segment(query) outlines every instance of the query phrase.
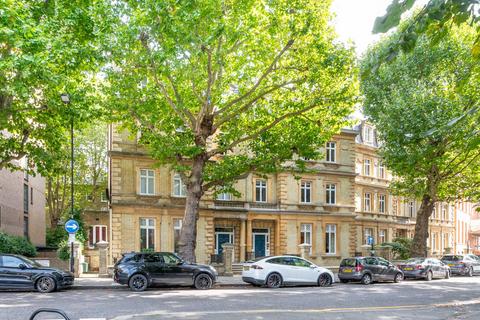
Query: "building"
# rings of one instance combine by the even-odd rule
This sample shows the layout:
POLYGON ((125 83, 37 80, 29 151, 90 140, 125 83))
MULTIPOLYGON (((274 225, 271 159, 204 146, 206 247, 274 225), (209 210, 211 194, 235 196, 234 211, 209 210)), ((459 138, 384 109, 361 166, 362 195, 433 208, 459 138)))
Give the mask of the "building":
MULTIPOLYGON (((326 145, 324 161, 308 161, 308 166, 314 172, 303 174, 299 180, 290 173, 279 173, 265 178, 252 173, 247 178, 237 182, 236 188, 242 195, 234 198, 231 194, 221 194, 215 200, 211 194, 206 194, 201 202, 200 216, 198 223, 196 256, 199 262, 210 262, 217 254, 221 254, 223 243, 230 242, 234 244, 234 261, 242 261, 257 256, 280 254, 299 254, 299 244, 306 243, 311 244, 311 259, 323 264, 337 264, 342 257, 354 254, 357 249, 355 239, 359 237, 355 220, 354 188, 355 178, 355 143, 356 131, 345 129, 326 145)), ((123 252, 144 250, 175 251, 184 212, 185 191, 179 176, 165 167, 157 168, 154 162, 127 132, 117 132, 112 125, 109 140, 111 207, 111 255, 114 260, 123 252)))
MULTIPOLYGON (((12 235, 23 236, 30 240, 36 247, 45 247, 45 179, 38 174, 34 176, 30 175, 25 171, 11 171, 4 169, 0 171, 0 231, 12 235)), ((24 158, 18 162, 22 167, 26 168, 27 160, 24 158)))
MULTIPOLYGON (((416 216, 421 203, 415 199, 407 199, 391 195, 388 188, 392 175, 382 163, 377 153, 379 146, 374 128, 363 120, 355 128, 343 130, 325 145, 325 159, 318 161, 307 161, 310 172, 296 177, 290 173, 283 172, 264 178, 253 173, 235 184, 241 195, 221 194, 215 199, 212 194, 206 194, 201 201, 200 217, 198 222, 196 256, 199 262, 209 263, 222 253, 222 243, 234 243, 234 263, 260 256, 282 254, 300 254, 299 244, 310 244, 310 259, 322 265, 337 265, 342 257, 361 254, 368 246, 368 239, 373 238, 374 245, 389 242, 398 237, 413 238, 416 216)), ((177 243, 182 225, 186 193, 180 177, 166 167, 156 167, 154 161, 128 132, 119 132, 111 125, 109 135, 109 188, 111 195, 109 222, 104 218, 99 232, 107 237, 111 245, 110 256, 112 260, 118 259, 123 252, 144 250, 167 251, 177 251, 177 243)), ((437 203, 430 220, 428 255, 437 256, 451 252, 465 252, 468 248, 465 217, 460 204, 437 203)))

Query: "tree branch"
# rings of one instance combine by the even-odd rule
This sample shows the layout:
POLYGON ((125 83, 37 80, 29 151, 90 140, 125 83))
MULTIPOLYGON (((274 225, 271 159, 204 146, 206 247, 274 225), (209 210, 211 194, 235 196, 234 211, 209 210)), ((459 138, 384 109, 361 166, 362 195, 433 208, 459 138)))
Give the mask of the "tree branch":
POLYGON ((225 107, 221 109, 225 111, 227 110, 227 109, 246 98, 248 98, 260 85, 267 76, 273 71, 275 66, 287 50, 293 45, 294 41, 293 39, 290 39, 280 52, 277 55, 269 66, 260 77, 251 89, 244 94, 239 97, 238 97, 227 103, 225 107))
POLYGON ((283 115, 276 119, 268 125, 262 128, 256 132, 252 134, 243 137, 232 142, 224 148, 217 148, 207 152, 207 158, 209 158, 216 154, 224 152, 232 149, 239 144, 246 141, 251 140, 256 138, 282 121, 286 119, 306 112, 318 106, 318 104, 314 104, 305 108, 292 112, 287 113, 283 115))

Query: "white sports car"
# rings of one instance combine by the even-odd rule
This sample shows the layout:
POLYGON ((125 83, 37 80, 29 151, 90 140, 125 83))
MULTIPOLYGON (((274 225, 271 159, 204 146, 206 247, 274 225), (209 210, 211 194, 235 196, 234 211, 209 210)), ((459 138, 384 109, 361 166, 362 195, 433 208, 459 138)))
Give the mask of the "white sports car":
POLYGON ((293 285, 316 285, 324 287, 329 286, 334 282, 334 275, 330 270, 318 266, 313 263, 301 258, 294 256, 273 256, 271 257, 265 257, 243 265, 242 278, 243 281, 258 286, 264 285, 270 288, 278 288, 282 286, 293 285))

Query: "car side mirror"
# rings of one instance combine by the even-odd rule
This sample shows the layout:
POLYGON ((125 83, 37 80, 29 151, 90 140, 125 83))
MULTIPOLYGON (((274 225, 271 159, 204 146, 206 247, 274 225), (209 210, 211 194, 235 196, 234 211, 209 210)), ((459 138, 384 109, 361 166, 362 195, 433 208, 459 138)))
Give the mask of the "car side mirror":
POLYGON ((317 266, 312 264, 311 266, 310 264, 310 268, 313 269, 317 268, 317 266))
POLYGON ((27 267, 25 264, 21 263, 21 265, 20 263, 18 267, 23 270, 28 268, 27 267))

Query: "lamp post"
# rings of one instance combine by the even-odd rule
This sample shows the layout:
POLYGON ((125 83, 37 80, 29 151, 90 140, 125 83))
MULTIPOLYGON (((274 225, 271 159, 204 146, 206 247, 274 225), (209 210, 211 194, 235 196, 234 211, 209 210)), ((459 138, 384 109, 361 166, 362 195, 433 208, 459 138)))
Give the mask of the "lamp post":
MULTIPOLYGON (((74 118, 72 113, 71 118, 70 128, 71 146, 71 201, 70 219, 73 219, 74 215, 74 118)), ((70 270, 73 274, 74 270, 74 241, 70 241, 70 270)), ((66 93, 62 93, 61 98, 62 102, 66 105, 70 104, 70 96, 66 93)))

